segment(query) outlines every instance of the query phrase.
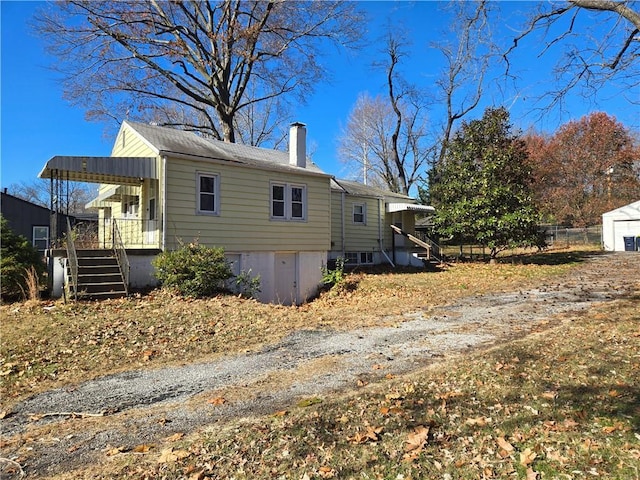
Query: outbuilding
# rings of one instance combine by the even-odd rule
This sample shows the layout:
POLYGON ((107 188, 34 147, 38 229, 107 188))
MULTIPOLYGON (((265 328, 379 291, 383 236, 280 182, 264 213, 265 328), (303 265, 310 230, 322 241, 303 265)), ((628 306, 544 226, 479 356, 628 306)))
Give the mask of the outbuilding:
POLYGON ((605 251, 640 251, 640 200, 611 211, 607 212, 602 215, 603 222, 602 235, 603 246, 605 251))

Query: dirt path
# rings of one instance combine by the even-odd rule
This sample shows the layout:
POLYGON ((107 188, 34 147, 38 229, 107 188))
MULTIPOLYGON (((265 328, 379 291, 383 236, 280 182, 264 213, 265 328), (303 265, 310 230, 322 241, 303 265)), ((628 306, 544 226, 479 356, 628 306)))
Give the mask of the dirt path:
POLYGON ((533 330, 556 324, 562 314, 576 316, 596 302, 615 300, 636 287, 640 274, 640 254, 596 255, 552 284, 524 291, 468 297, 426 316, 419 312, 398 318, 389 318, 390 327, 343 331, 296 331, 277 344, 265 346, 261 352, 230 356, 217 361, 156 370, 143 370, 107 376, 72 387, 54 390, 33 397, 16 406, 11 415, 2 420, 3 458, 21 457, 26 474, 33 477, 70 470, 95 461, 110 448, 127 447, 158 442, 176 432, 187 432, 231 418, 271 413, 288 408, 298 400, 353 389, 360 382, 373 382, 387 375, 412 371, 444 357, 525 335, 533 330), (212 404, 215 398, 225 398, 224 404, 212 404), (75 417, 60 414, 75 412, 75 417))

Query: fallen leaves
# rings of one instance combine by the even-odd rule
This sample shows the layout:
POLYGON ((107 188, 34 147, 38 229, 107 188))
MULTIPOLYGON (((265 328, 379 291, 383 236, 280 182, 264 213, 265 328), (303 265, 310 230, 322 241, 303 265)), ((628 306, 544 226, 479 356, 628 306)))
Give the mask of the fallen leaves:
POLYGON ((192 454, 185 450, 174 450, 172 447, 162 450, 160 456, 157 460, 157 463, 173 463, 188 457, 192 454))
POLYGON ((527 467, 532 464, 537 457, 537 453, 532 450, 532 449, 527 447, 524 451, 520 452, 519 459, 521 465, 527 467))
POLYGON ((321 399, 317 397, 311 397, 313 398, 309 398, 301 400, 297 403, 297 406, 301 408, 305 408, 314 405, 321 403, 322 403, 322 399, 321 399))
POLYGON ((383 431, 383 427, 377 427, 367 426, 365 430, 356 432, 352 437, 349 437, 349 441, 354 444, 362 444, 368 442, 377 442, 379 439, 379 434, 383 431))
POLYGON ((414 429, 411 433, 409 433, 405 442, 405 449, 404 447, 405 454, 404 459, 412 459, 416 458, 418 454, 423 448, 426 444, 429 436, 430 427, 421 425, 414 429))

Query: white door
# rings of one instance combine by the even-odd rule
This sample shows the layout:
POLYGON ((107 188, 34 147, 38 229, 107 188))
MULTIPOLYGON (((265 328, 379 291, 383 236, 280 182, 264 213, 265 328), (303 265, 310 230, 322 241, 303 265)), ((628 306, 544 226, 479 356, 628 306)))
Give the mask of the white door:
POLYGON ((297 255, 294 253, 275 253, 275 293, 276 301, 284 305, 291 305, 297 303, 297 280, 296 276, 297 270, 297 255))
POLYGON ((636 237, 640 236, 640 220, 628 220, 622 221, 618 220, 613 222, 614 238, 615 251, 625 251, 625 237, 633 237, 637 242, 636 237))

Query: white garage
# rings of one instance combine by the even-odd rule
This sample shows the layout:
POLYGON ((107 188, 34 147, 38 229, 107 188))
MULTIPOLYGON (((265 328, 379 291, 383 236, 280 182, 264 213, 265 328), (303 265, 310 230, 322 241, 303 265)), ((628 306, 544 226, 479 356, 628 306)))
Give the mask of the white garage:
POLYGON ((603 246, 605 251, 636 251, 640 250, 640 200, 630 204, 608 212, 602 215, 603 222, 602 233, 603 246))

